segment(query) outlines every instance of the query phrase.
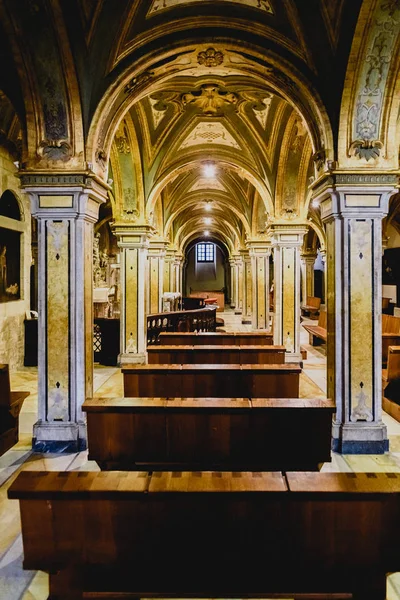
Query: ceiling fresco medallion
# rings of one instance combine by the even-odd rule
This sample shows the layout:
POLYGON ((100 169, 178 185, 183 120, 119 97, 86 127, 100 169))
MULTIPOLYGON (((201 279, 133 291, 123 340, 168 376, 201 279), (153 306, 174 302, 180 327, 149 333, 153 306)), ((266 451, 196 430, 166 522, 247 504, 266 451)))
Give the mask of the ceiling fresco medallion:
MULTIPOLYGON (((161 11, 192 4, 204 2, 206 0, 153 0, 148 15, 149 16, 161 11)), ((270 0, 218 0, 218 2, 213 2, 213 4, 217 4, 219 2, 228 2, 250 7, 270 14, 274 14, 270 0)))
POLYGON ((201 122, 194 128, 181 145, 179 149, 184 149, 191 146, 202 145, 202 144, 225 145, 237 149, 242 149, 234 138, 220 122, 201 122))

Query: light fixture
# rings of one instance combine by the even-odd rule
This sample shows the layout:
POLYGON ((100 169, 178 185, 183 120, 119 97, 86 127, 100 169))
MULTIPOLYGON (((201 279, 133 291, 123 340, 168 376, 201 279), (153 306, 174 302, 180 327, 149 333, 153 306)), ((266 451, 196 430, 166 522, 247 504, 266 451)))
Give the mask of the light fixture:
POLYGON ((215 177, 216 173, 216 167, 215 163, 211 162, 206 162, 208 163, 204 163, 203 168, 203 173, 206 178, 211 178, 215 177))
POLYGON ((204 222, 206 225, 210 225, 212 223, 212 219, 210 217, 206 217, 204 218, 204 222))
POLYGON ((208 237, 209 235, 209 231, 207 230, 204 231, 204 236, 208 237))
POLYGON ((212 201, 210 200, 208 201, 206 201, 205 208, 206 211, 211 211, 212 209, 212 201))
POLYGON ((316 208, 320 205, 319 204, 318 200, 315 200, 315 198, 312 202, 312 206, 315 208, 316 208))

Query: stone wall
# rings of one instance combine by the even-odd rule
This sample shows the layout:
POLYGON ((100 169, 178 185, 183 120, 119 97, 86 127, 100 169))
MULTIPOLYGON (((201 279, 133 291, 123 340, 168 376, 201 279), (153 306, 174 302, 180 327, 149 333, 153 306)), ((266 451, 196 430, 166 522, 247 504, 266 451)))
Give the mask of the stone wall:
MULTIPOLYGON (((31 254, 31 216, 28 198, 20 192, 19 180, 16 176, 17 169, 13 162, 15 160, 6 149, 0 146, 0 196, 7 190, 11 190, 19 201, 21 216, 21 273, 20 277, 21 291, 21 299, 7 302, 0 302, 0 363, 8 363, 13 370, 23 366, 24 356, 24 325, 25 311, 30 309, 30 276, 31 254)), ((0 216, 0 226, 5 226, 4 218, 0 216)))

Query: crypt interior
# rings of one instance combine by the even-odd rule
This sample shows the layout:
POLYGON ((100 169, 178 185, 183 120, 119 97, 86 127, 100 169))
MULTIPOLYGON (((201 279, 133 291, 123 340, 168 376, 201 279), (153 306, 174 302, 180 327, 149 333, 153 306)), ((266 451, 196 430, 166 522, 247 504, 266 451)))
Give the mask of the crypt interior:
MULTIPOLYGON (((400 365, 390 372, 400 345, 400 0, 0 0, 0 364, 8 366, 12 390, 27 390, 11 443, 8 429, 0 454, 0 598, 6 600, 45 600, 50 592, 47 572, 24 566, 18 501, 7 498, 7 491, 22 471, 100 471, 88 454, 85 399, 125 397, 122 369, 149 364, 149 316, 216 306, 216 332, 269 333, 273 346, 283 346, 286 368, 300 368, 298 398, 334 402, 329 459, 320 467, 321 473, 400 473, 400 365), (319 299, 316 310, 307 311, 308 300, 319 299)), ((387 599, 400 600, 400 573, 387 577, 387 599)))

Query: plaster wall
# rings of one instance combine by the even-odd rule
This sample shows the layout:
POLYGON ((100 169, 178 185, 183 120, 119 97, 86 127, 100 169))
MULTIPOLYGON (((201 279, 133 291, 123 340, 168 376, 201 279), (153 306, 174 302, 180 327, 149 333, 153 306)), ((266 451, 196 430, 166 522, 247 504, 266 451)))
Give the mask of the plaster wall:
MULTIPOLYGON (((0 195, 7 190, 11 190, 18 199, 21 212, 21 247, 20 300, 0 302, 0 363, 8 363, 12 369, 22 366, 24 358, 24 325, 25 311, 30 309, 30 277, 31 255, 31 216, 28 198, 19 191, 19 180, 16 176, 17 169, 13 163, 14 159, 7 150, 0 146, 0 195)), ((0 226, 4 226, 0 217, 0 226)))

